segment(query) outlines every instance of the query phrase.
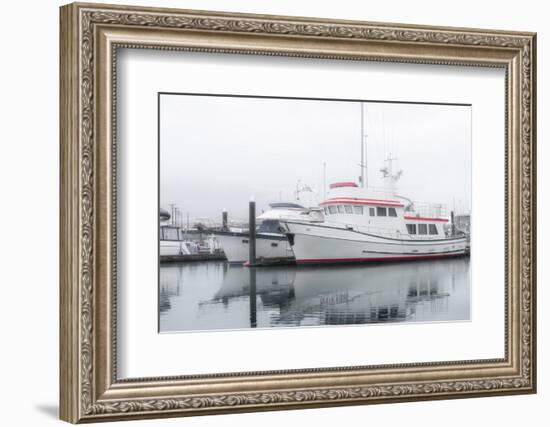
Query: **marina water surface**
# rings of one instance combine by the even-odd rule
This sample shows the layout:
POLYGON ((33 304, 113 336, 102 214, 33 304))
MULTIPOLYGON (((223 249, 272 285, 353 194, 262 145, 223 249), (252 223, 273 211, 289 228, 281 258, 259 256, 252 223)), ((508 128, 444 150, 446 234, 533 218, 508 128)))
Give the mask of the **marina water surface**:
POLYGON ((462 321, 470 319, 470 257, 462 257, 443 260, 319 267, 287 266, 249 268, 241 266, 231 266, 224 262, 179 263, 161 264, 159 298, 160 332, 178 332, 235 329, 312 326, 404 322, 462 321))

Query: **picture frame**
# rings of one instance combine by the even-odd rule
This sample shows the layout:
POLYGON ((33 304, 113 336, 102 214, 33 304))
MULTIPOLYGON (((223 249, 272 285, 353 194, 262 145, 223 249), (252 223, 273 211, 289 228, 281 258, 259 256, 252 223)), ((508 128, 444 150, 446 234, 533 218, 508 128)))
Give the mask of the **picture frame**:
POLYGON ((75 3, 60 8, 60 153, 61 157, 60 240, 60 418, 72 423, 365 404, 536 393, 536 37, 535 33, 393 24, 107 5, 75 3), (121 49, 255 56, 269 58, 313 58, 322 62, 331 60, 456 67, 490 67, 504 70, 504 141, 499 141, 504 160, 504 175, 499 177, 504 187, 503 235, 504 246, 498 257, 504 264, 503 299, 503 357, 484 359, 391 363, 231 372, 221 370, 202 375, 173 375, 119 379, 119 345, 124 339, 117 325, 117 310, 123 305, 117 292, 118 259, 121 255, 118 243, 117 172, 122 160, 117 150, 118 86, 121 76, 116 74, 117 55, 121 49))

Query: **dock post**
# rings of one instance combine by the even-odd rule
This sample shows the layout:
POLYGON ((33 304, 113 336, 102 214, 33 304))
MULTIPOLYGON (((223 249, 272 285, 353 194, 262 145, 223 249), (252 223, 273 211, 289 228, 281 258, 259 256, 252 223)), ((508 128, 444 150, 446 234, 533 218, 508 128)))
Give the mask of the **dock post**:
POLYGON ((228 213, 226 209, 224 208, 222 212, 222 230, 227 231, 228 229, 228 213))
POLYGON ((248 265, 252 267, 256 264, 256 211, 255 202, 252 197, 249 203, 249 260, 248 265))

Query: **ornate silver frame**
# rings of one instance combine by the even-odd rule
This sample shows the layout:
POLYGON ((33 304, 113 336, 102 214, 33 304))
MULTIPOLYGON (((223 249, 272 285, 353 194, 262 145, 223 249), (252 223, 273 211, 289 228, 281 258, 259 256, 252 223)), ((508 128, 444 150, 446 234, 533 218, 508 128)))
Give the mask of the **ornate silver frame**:
POLYGON ((61 419, 74 423, 82 422, 296 408, 527 393, 536 392, 536 272, 535 69, 536 35, 530 33, 359 22, 90 4, 73 4, 61 7, 60 133, 61 137, 60 300, 60 355, 61 419), (117 47, 145 48, 338 59, 501 67, 506 69, 506 177, 506 231, 506 326, 505 358, 454 362, 245 373, 172 378, 148 378, 125 381, 117 380, 115 327, 116 313, 115 150, 115 68, 117 47))

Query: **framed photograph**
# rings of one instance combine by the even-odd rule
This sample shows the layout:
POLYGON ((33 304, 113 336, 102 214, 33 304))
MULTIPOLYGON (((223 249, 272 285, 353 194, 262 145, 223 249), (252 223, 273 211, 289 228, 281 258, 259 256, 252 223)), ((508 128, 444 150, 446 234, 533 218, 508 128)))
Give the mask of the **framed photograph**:
POLYGON ((535 33, 451 28, 74 3, 61 8, 61 216, 60 351, 61 419, 74 423, 85 422, 528 393, 536 392, 536 308, 535 33))

